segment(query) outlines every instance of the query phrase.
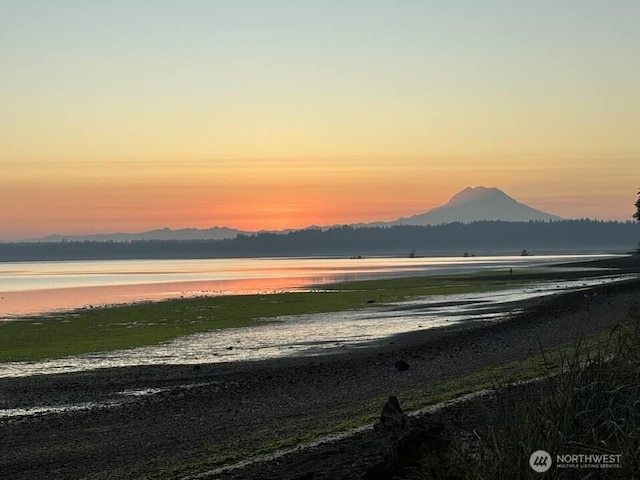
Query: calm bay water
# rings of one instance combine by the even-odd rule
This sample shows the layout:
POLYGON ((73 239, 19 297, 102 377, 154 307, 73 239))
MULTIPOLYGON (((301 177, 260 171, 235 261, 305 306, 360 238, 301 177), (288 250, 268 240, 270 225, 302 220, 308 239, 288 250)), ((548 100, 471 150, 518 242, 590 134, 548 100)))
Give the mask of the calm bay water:
POLYGON ((602 257, 585 255, 546 255, 541 256, 433 257, 415 258, 375 257, 358 259, 344 258, 266 258, 166 260, 122 260, 0 263, 0 318, 4 318, 100 305, 116 304, 200 295, 217 295, 247 293, 269 293, 309 288, 313 286, 342 281, 400 276, 457 273, 491 269, 525 268, 602 257))

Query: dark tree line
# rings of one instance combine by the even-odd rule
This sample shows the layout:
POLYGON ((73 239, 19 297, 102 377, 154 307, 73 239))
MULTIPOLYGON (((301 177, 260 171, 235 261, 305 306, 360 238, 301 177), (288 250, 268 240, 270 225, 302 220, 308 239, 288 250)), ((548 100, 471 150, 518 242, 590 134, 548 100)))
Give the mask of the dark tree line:
POLYGON ((403 226, 358 228, 347 226, 326 229, 310 229, 294 231, 286 234, 269 233, 241 234, 234 239, 191 241, 141 241, 119 242, 78 241, 56 242, 13 243, 0 244, 0 261, 107 259, 186 258, 211 258, 279 256, 330 255, 348 256, 386 254, 408 255, 412 252, 422 255, 435 254, 461 255, 465 252, 478 254, 487 253, 520 253, 524 248, 533 253, 537 251, 580 251, 614 249, 625 251, 632 249, 640 236, 640 223, 582 220, 519 222, 484 221, 467 224, 453 223, 434 226, 403 226))

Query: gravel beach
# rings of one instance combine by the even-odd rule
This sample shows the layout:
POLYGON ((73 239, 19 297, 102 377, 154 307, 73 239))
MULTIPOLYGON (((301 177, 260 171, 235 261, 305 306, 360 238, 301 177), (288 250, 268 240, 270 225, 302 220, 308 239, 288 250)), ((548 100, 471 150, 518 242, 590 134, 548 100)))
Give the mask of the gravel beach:
MULTIPOLYGON (((0 379, 0 409, 76 406, 59 413, 26 414, 0 418, 0 478, 13 480, 170 478, 271 479, 360 479, 371 466, 379 462, 388 447, 376 431, 368 429, 351 437, 301 450, 266 461, 225 470, 216 470, 219 459, 235 459, 242 453, 247 438, 259 437, 277 447, 282 439, 303 435, 305 430, 342 421, 344 416, 377 414, 385 398, 403 391, 415 386, 454 377, 526 357, 613 326, 637 314, 640 298, 640 280, 631 280, 522 304, 524 311, 497 322, 477 322, 399 335, 365 348, 326 356, 188 366, 151 366, 98 370, 60 375, 0 379), (401 361, 409 368, 398 368, 401 361)), ((478 411, 477 399, 456 407, 457 416, 466 408, 478 411)))

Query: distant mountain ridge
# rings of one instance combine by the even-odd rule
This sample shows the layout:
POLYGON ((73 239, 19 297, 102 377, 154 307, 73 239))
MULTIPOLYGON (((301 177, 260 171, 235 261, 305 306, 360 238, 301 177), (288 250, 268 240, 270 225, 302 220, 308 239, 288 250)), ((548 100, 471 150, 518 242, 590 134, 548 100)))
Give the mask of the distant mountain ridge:
MULTIPOLYGON (((468 187, 457 193, 444 205, 432 209, 427 212, 389 222, 380 222, 353 224, 355 228, 368 227, 378 227, 405 225, 416 226, 438 225, 449 223, 468 223, 478 221, 505 221, 510 222, 562 220, 559 216, 544 212, 517 201, 496 187, 468 187)), ((214 240, 233 239, 242 234, 276 233, 285 234, 296 230, 290 229, 279 231, 242 231, 227 227, 214 227, 206 229, 189 228, 173 230, 166 228, 137 233, 118 233, 79 235, 51 235, 43 238, 33 239, 28 241, 54 242, 73 241, 126 242, 146 240, 166 240, 170 241, 193 240, 214 240)), ((332 228, 326 227, 311 226, 300 230, 332 228)))
POLYGON ((80 241, 106 241, 125 242, 145 240, 215 240, 235 238, 239 233, 250 233, 226 227, 213 227, 206 229, 198 229, 194 228, 180 229, 173 230, 169 228, 165 228, 137 233, 118 233, 75 235, 63 235, 57 234, 33 240, 48 242, 59 242, 67 240, 80 241))
POLYGON ((457 193, 444 205, 432 209, 424 213, 400 219, 389 223, 389 225, 415 225, 419 226, 444 224, 457 222, 466 223, 478 221, 499 221, 516 222, 561 220, 561 217, 531 207, 514 199, 496 187, 489 187, 479 186, 477 187, 468 187, 457 193))

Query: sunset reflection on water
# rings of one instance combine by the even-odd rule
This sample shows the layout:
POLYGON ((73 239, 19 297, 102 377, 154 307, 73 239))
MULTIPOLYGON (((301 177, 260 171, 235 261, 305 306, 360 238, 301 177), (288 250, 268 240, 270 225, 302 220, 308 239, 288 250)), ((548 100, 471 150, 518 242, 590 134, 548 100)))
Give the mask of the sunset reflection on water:
POLYGON ((274 293, 299 289, 318 283, 331 283, 330 277, 315 277, 313 278, 259 278, 206 281, 162 283, 60 288, 10 292, 2 292, 0 300, 0 318, 10 317, 41 313, 71 310, 100 306, 164 300, 166 299, 212 295, 247 294, 260 293, 274 293))
POLYGON ((319 285, 344 281, 400 276, 466 272, 487 269, 523 268, 596 257, 583 255, 549 255, 530 257, 510 256, 401 258, 397 257, 339 258, 260 258, 238 259, 148 260, 126 260, 90 261, 0 263, 0 319, 65 310, 194 296, 264 293, 273 293, 312 288, 319 285))

